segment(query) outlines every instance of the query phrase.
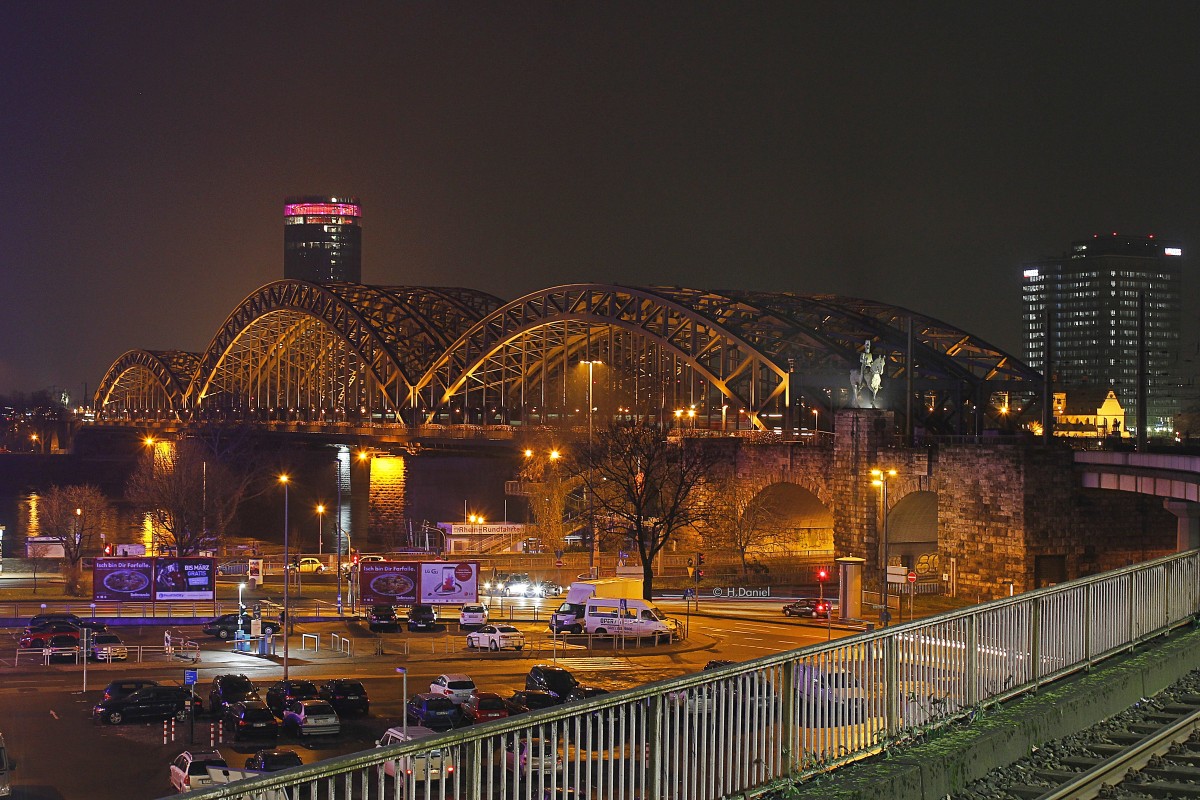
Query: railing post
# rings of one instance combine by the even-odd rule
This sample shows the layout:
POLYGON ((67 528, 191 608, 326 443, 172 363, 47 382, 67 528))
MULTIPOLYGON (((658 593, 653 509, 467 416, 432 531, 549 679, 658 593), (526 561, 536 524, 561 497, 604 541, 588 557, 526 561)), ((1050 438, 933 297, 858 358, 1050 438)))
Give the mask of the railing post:
POLYGON ((782 774, 786 776, 796 774, 801 754, 794 753, 795 735, 795 724, 797 693, 795 670, 796 662, 788 659, 783 665, 782 688, 782 718, 780 727, 782 742, 783 769, 782 774))
POLYGON ((1085 660, 1085 671, 1090 671, 1092 667, 1093 645, 1091 628, 1092 614, 1092 595, 1095 583, 1087 583, 1084 599, 1084 607, 1082 631, 1084 636, 1085 660))
POLYGON ((646 744, 648 749, 646 774, 648 780, 646 800, 659 800, 662 796, 662 770, 660 766, 665 761, 662 744, 663 696, 659 694, 650 698, 646 722, 647 728, 646 744))
POLYGON ((1135 613, 1135 594, 1134 577, 1135 573, 1131 571, 1128 575, 1127 603, 1128 611, 1128 649, 1132 651, 1137 643, 1135 613))
POLYGON ((971 614, 966 617, 967 625, 967 637, 965 652, 965 673, 968 678, 966 682, 967 698, 967 707, 972 707, 980 703, 980 696, 978 670, 978 639, 977 618, 976 614, 971 614))
POLYGON ((902 720, 901 709, 901 690, 899 677, 899 647, 897 637, 889 632, 883 638, 884 671, 885 681, 885 729, 889 737, 896 735, 900 729, 902 720))
POLYGON ((1035 693, 1040 688, 1041 666, 1040 641, 1040 632, 1041 610, 1042 605, 1041 598, 1036 598, 1031 605, 1031 639, 1030 646, 1033 688, 1035 693))

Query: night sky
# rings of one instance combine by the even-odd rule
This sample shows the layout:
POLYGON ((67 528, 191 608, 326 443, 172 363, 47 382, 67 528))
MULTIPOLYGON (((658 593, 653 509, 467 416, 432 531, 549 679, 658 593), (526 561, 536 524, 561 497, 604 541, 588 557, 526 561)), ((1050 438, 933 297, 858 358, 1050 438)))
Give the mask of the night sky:
MULTIPOLYGON (((356 194, 363 202, 365 283, 468 286, 505 297, 567 282, 608 282, 851 294, 905 306, 948 321, 1020 356, 1019 267, 1024 260, 1059 254, 1075 239, 1110 231, 1181 239, 1187 256, 1200 237, 1200 3, 943 3, 306 3, 39 2, 0 5, 0 260, 0 393, 51 388, 92 392, 111 361, 130 348, 203 350, 230 311, 258 286, 282 277, 282 197, 302 193, 356 194)), ((1189 326, 1198 318, 1194 301, 1184 308, 1189 326)), ((1200 294, 1188 268, 1185 293, 1200 294)))

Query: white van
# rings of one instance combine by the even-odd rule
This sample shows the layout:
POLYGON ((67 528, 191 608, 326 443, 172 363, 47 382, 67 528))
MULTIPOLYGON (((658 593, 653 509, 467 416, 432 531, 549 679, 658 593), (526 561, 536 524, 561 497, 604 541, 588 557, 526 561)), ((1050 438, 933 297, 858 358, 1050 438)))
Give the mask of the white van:
MULTIPOLYGON (((403 756, 383 763, 383 773, 394 778, 398 770, 415 782, 433 781, 452 776, 454 771, 454 767, 450 754, 440 749, 432 749, 426 753, 410 756, 403 756)), ((376 743, 376 748, 384 748, 405 743, 421 738, 438 735, 435 731, 424 727, 409 725, 406 730, 402 727, 390 727, 376 743)))
POLYGON ((11 759, 8 753, 3 735, 4 734, 0 734, 0 796, 10 796, 12 791, 11 772, 16 769, 16 762, 11 759))
POLYGON ((606 599, 592 598, 586 602, 584 625, 589 634, 609 634, 630 637, 648 637, 668 641, 679 636, 678 622, 668 617, 652 603, 643 599, 629 598, 606 599))

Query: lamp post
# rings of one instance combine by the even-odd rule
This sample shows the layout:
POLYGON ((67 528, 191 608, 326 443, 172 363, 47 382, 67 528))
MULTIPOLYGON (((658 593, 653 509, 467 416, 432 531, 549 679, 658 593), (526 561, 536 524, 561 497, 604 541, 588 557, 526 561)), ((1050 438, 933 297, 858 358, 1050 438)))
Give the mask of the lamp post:
POLYGON ((284 533, 283 544, 284 587, 283 594, 283 616, 282 623, 284 638, 283 673, 283 680, 288 680, 289 674, 289 631, 291 624, 289 605, 290 566, 289 555, 288 519, 289 475, 283 474, 278 477, 284 488, 284 533))
POLYGON ((888 538, 887 495, 888 479, 897 475, 896 470, 871 469, 871 474, 873 478, 872 484, 881 488, 881 505, 882 521, 879 554, 879 558, 881 577, 881 599, 880 620, 883 627, 887 627, 890 617, 887 603, 888 593, 887 583, 888 573, 888 538))
MULTIPOLYGON (((238 594, 239 612, 239 616, 244 613, 245 607, 242 598, 242 594, 246 584, 243 582, 238 584, 238 594)), ((239 621, 239 627, 241 624, 240 619, 239 621)))
MULTIPOLYGON (((594 507, 593 498, 594 492, 584 488, 587 493, 588 523, 591 540, 589 551, 589 571, 595 578, 598 553, 598 539, 595 527, 594 507)), ((593 367, 597 364, 603 364, 599 361, 590 360, 582 362, 588 366, 588 389, 587 393, 588 413, 588 444, 590 452, 593 442, 593 367)), ((589 451, 589 460, 591 455, 589 451)))
POLYGON ((407 740, 407 667, 396 667, 396 672, 401 674, 402 680, 402 702, 401 706, 403 731, 405 740, 407 740))
POLYGON ((819 409, 813 407, 812 412, 814 419, 814 429, 817 434, 821 433, 820 432, 819 413, 819 409))
POLYGON ((318 555, 319 557, 323 555, 323 517, 325 510, 325 506, 322 504, 317 504, 316 511, 318 515, 319 523, 318 548, 318 555))

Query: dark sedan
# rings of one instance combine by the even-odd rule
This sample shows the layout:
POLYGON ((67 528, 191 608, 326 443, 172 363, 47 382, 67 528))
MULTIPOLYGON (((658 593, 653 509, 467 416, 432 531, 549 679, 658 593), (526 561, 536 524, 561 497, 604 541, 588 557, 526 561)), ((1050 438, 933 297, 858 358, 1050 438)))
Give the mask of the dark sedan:
POLYGON ((332 679, 321 684, 317 693, 318 698, 328 701, 340 715, 345 715, 350 713, 367 714, 369 710, 369 698, 365 688, 360 681, 345 679, 332 679))
POLYGON ((249 700, 232 704, 225 708, 223 720, 225 727, 235 742, 247 739, 268 739, 273 740, 278 737, 280 728, 279 721, 267 706, 260 701, 249 700))
POLYGON ((301 758, 295 751, 288 749, 259 750, 247 759, 245 763, 245 769, 266 772, 272 772, 303 765, 301 758))
POLYGON ((267 689, 265 701, 267 706, 278 716, 282 716, 284 704, 289 700, 296 699, 316 699, 318 695, 317 687, 312 681, 292 679, 277 682, 267 689))
POLYGON ((461 710, 458 706, 445 696, 429 693, 423 693, 414 696, 407 701, 406 708, 406 714, 409 721, 433 730, 443 731, 462 725, 463 721, 461 710))
POLYGON ((190 691, 182 687, 158 686, 148 686, 123 697, 102 701, 93 708, 93 719, 115 725, 130 720, 173 718, 181 722, 189 718, 189 703, 190 691))

